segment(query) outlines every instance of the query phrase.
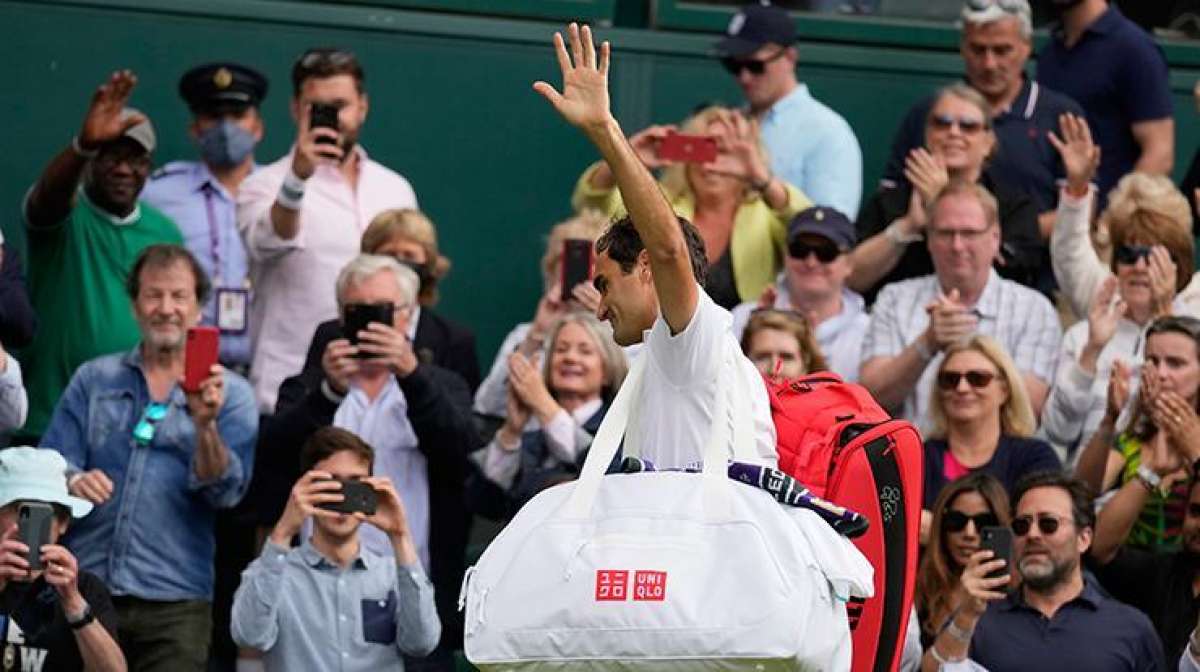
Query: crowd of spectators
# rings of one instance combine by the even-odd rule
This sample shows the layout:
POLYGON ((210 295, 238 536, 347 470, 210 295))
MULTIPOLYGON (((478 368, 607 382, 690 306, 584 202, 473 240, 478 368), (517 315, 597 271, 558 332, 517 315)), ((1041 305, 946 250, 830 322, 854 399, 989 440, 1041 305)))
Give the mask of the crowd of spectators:
POLYGON ((1194 279, 1195 204, 1171 182, 1175 139, 1166 61, 1153 39, 1104 0, 1055 0, 1056 23, 1031 75, 1032 12, 1027 0, 967 0, 961 12, 962 81, 945 83, 902 116, 880 185, 863 190, 862 155, 851 126, 804 86, 793 20, 780 8, 752 3, 737 13, 714 51, 745 97, 740 106, 703 105, 685 119, 632 132, 594 124, 580 86, 606 86, 608 50, 590 62, 591 33, 571 28, 572 58, 591 77, 537 89, 601 151, 562 200, 573 216, 546 229, 539 295, 523 299, 533 317, 513 327, 482 372, 472 327, 438 311, 441 283, 453 267, 407 179, 371 159, 357 140, 368 117, 367 72, 349 49, 310 49, 295 60, 288 92, 295 139, 286 155, 260 165, 254 152, 265 131, 259 108, 272 87, 260 73, 234 62, 197 65, 178 82, 198 157, 156 165, 152 115, 129 107, 138 77, 119 70, 93 92, 77 134, 47 164, 22 203, 30 258, 0 241, 0 445, 0 463, 0 614, 7 616, 5 670, 12 650, 26 668, 133 670, 454 669, 464 630, 457 604, 475 517, 505 522, 543 489, 575 478, 607 409, 635 363, 646 357, 630 445, 656 446, 667 467, 693 466, 708 429, 711 400, 722 393, 754 423, 737 441, 738 460, 776 463, 764 380, 825 372, 862 385, 892 414, 915 423, 925 438, 920 565, 904 669, 1119 670, 1200 669, 1200 283, 1194 279), (55 504, 53 534, 37 570, 12 523, 29 500, 55 504), (219 362, 185 390, 188 330, 202 324, 220 330, 219 362), (717 158, 685 162, 660 150, 678 133, 710 137, 717 158), (327 507, 343 500, 340 481, 364 483, 378 499, 373 513, 346 514, 327 507), (582 242, 594 250, 592 279, 566 287, 569 244, 582 242), (642 234, 634 218, 671 219, 680 219, 679 250, 642 234), (981 544, 999 528, 1012 532, 1012 557, 997 558, 981 544), (638 179, 652 174, 668 205, 651 209, 638 179), (349 314, 366 306, 378 317, 353 331, 349 314))

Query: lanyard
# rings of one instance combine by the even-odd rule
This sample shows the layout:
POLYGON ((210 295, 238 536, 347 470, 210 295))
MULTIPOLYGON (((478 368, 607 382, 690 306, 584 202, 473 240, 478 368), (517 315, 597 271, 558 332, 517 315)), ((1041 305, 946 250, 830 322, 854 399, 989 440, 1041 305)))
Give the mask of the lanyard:
POLYGON ((224 278, 221 267, 220 252, 220 233, 214 212, 213 195, 215 188, 210 182, 206 182, 202 189, 205 195, 205 204, 206 214, 210 236, 210 250, 213 263, 213 276, 219 280, 218 284, 223 284, 224 278))

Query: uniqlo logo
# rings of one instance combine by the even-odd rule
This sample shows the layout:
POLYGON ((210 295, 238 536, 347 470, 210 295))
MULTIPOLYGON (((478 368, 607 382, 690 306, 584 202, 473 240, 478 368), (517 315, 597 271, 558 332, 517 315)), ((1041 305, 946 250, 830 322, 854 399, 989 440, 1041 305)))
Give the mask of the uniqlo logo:
POLYGON ((663 601, 665 597, 665 592, 667 575, 666 571, 637 571, 634 578, 633 597, 634 601, 663 601))
POLYGON ((595 601, 625 601, 627 597, 628 570, 596 570, 595 601))

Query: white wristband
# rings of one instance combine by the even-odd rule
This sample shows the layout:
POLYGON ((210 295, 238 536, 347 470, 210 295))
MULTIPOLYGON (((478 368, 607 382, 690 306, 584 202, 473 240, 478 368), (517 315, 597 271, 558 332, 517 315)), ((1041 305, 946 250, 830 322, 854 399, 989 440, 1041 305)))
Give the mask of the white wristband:
POLYGON ((298 177, 290 170, 285 175, 277 197, 277 203, 283 207, 292 210, 297 211, 301 208, 302 202, 305 192, 305 181, 298 177))
POLYGON ((80 143, 78 135, 75 135, 71 141, 71 148, 74 153, 80 157, 86 159, 94 159, 99 153, 99 149, 85 150, 80 143))
POLYGON ((885 236, 894 246, 902 248, 911 243, 923 240, 923 236, 919 233, 911 234, 907 234, 901 231, 899 218, 890 224, 884 231, 885 236))

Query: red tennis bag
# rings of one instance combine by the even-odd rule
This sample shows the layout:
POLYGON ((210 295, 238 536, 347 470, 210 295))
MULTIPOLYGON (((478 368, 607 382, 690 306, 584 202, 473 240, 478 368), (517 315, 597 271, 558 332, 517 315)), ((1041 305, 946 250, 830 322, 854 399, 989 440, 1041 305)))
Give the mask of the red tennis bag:
POLYGON ((923 483, 922 439, 912 423, 891 418, 862 386, 844 382, 835 374, 823 372, 790 380, 766 381, 775 425, 780 469, 828 500, 861 513, 870 519, 870 529, 853 541, 874 567, 875 596, 865 601, 852 601, 848 606, 853 642, 852 672, 893 672, 898 669, 914 592, 923 483))

